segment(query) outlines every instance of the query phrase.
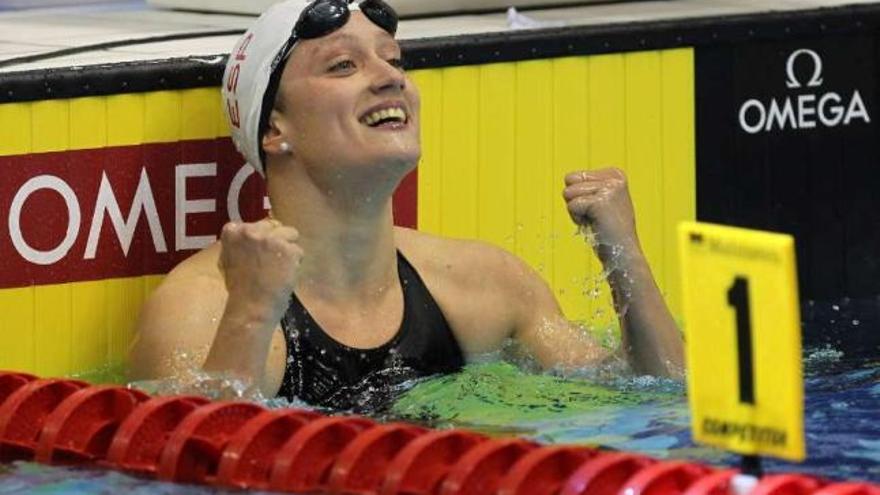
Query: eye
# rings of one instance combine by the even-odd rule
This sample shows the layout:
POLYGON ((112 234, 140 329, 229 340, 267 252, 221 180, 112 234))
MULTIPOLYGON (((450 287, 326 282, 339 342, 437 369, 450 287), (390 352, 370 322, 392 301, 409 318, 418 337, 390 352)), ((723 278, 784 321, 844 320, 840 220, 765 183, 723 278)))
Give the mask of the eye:
POLYGON ((352 70, 356 68, 355 63, 351 60, 345 59, 347 60, 342 60, 331 65, 328 71, 331 72, 340 72, 352 70))
POLYGON ((398 69, 403 70, 404 68, 404 63, 402 59, 403 58, 392 58, 387 61, 391 66, 392 66, 398 69))

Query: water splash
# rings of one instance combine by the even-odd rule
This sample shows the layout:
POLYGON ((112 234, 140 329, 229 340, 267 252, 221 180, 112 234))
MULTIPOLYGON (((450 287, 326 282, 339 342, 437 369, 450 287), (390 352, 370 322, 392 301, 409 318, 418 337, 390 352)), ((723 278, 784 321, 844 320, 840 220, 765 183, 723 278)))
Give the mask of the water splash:
POLYGON ((151 395, 196 395, 206 397, 213 400, 246 400, 258 402, 263 402, 267 400, 259 389, 252 381, 243 379, 226 372, 208 372, 197 369, 188 369, 170 378, 134 381, 129 383, 127 387, 141 390, 151 395))
MULTIPOLYGON (((632 299, 634 281, 627 268, 627 252, 623 245, 615 244, 610 244, 599 240, 594 230, 588 226, 579 226, 576 234, 582 237, 585 241, 596 253, 600 253, 603 261, 602 270, 596 275, 587 277, 583 284, 583 294, 590 299, 599 299, 603 290, 609 283, 610 278, 614 275, 617 282, 614 288, 616 295, 614 302, 618 317, 623 317, 627 312, 632 299)), ((594 314, 594 320, 598 321, 605 313, 594 314)))

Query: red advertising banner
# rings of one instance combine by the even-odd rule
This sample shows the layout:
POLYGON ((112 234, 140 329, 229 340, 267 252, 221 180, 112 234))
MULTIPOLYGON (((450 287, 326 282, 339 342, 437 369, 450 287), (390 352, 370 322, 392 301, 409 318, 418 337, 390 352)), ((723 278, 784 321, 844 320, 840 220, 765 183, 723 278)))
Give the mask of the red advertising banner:
MULTIPOLYGON (((0 157, 0 219, 5 220, 0 237, 0 288, 6 288, 164 273, 191 254, 214 241, 222 226, 231 219, 251 221, 264 217, 268 206, 263 179, 246 164, 227 139, 189 141, 0 157)), ((403 181, 394 199, 396 224, 415 228, 417 181, 414 172, 403 181)))

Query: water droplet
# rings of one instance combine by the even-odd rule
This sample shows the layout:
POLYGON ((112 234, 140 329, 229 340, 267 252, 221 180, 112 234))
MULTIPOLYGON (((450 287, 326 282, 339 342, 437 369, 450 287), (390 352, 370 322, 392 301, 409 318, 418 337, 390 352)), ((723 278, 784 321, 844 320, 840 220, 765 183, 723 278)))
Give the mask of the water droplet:
POLYGON ((840 306, 835 304, 831 306, 834 311, 838 311, 840 310, 840 306))
POLYGON ((852 325, 855 326, 859 326, 860 324, 860 320, 856 319, 852 320, 852 325))

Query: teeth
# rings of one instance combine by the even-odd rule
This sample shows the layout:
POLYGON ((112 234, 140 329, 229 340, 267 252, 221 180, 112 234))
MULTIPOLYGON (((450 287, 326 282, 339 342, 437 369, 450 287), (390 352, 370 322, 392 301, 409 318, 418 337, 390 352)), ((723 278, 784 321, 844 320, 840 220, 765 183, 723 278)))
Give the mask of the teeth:
POLYGON ((383 120, 391 118, 397 119, 398 121, 405 122, 407 118, 406 112, 401 108, 395 107, 374 112, 364 117, 364 121, 367 125, 371 126, 383 120))

